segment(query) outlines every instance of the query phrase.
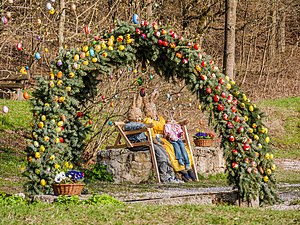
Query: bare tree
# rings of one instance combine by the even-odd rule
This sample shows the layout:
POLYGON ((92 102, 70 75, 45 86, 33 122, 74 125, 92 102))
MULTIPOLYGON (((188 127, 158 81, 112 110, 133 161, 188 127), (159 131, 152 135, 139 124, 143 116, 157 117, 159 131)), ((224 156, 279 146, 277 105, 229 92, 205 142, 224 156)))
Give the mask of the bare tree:
POLYGON ((225 28, 225 35, 224 54, 223 69, 224 73, 230 77, 230 78, 234 78, 235 57, 235 36, 236 16, 237 0, 226 0, 226 7, 225 28))

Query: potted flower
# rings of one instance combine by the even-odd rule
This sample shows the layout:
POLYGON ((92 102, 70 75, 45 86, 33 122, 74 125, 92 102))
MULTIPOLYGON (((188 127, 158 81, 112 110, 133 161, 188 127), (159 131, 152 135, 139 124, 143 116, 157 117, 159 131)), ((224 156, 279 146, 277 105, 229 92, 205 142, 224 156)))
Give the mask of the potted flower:
POLYGON ((82 190, 84 186, 83 179, 84 181, 84 173, 78 171, 72 170, 67 171, 69 172, 61 172, 56 175, 54 181, 56 182, 52 185, 55 196, 56 195, 80 195, 82 190))
POLYGON ((197 133, 193 136, 194 142, 196 146, 206 147, 210 147, 212 143, 214 136, 215 135, 211 133, 199 132, 197 133))

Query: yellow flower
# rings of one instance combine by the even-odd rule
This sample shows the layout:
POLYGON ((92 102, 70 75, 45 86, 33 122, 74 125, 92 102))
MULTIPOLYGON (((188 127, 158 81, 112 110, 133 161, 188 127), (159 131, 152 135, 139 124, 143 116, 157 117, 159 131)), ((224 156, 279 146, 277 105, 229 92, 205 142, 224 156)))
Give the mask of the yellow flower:
POLYGON ((264 176, 264 179, 263 177, 264 182, 268 182, 269 179, 268 176, 264 176))
POLYGON ((60 167, 60 165, 59 164, 55 164, 54 168, 55 166, 55 169, 59 169, 60 167))
POLYGON ((50 160, 54 160, 55 158, 54 154, 53 156, 52 154, 50 157, 50 160))
POLYGON ((69 166, 69 169, 72 169, 73 167, 73 165, 71 163, 69 166))
POLYGON ((248 116, 244 116, 245 121, 247 122, 249 120, 248 116))
POLYGON ((69 163, 67 162, 65 162, 64 165, 67 169, 69 167, 69 163))

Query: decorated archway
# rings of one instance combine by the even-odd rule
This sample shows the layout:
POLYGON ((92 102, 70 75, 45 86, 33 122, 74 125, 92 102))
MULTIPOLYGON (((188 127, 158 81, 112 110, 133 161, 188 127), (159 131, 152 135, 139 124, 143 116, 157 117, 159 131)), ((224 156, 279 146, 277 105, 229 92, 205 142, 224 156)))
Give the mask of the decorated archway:
MULTIPOLYGON (((262 202, 274 203, 276 200, 273 155, 268 145, 269 141, 268 132, 262 121, 264 114, 247 97, 235 82, 222 74, 210 56, 203 54, 198 43, 194 44, 171 29, 153 23, 149 25, 146 21, 138 22, 135 15, 134 24, 121 23, 111 32, 90 42, 79 48, 60 51, 55 62, 51 66, 49 79, 39 78, 37 87, 32 97, 34 120, 32 131, 32 138, 27 148, 28 153, 27 158, 28 163, 26 173, 28 178, 27 189, 32 194, 46 193, 50 191, 56 172, 62 169, 72 169, 84 146, 84 141, 90 130, 89 123, 85 115, 80 112, 80 105, 89 99, 96 91, 97 76, 108 74, 111 68, 129 65, 138 61, 146 62, 155 68, 158 73, 167 80, 174 78, 184 80, 191 90, 198 98, 203 108, 210 113, 215 129, 222 137, 221 145, 224 150, 229 183, 239 189, 240 197, 244 200, 255 199, 258 195, 262 202)), ((85 32, 89 32, 88 27, 85 32)))

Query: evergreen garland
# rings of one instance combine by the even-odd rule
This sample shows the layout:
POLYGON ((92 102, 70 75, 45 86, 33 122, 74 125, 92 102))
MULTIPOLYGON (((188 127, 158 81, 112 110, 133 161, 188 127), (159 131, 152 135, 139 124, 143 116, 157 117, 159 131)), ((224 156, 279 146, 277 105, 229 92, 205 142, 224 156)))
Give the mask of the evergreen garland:
POLYGON ((217 66, 211 58, 200 50, 199 45, 185 39, 170 28, 160 27, 155 23, 149 24, 143 21, 139 24, 120 23, 111 33, 102 35, 102 39, 87 43, 81 48, 60 51, 55 63, 51 65, 49 79, 40 78, 32 99, 34 120, 34 124, 32 128, 32 138, 27 148, 28 154, 27 158, 28 162, 26 175, 29 179, 27 189, 31 194, 50 193, 54 177, 58 170, 72 168, 79 158, 84 145, 84 141, 91 127, 87 116, 80 113, 80 106, 96 93, 97 76, 108 76, 111 68, 129 65, 141 60, 144 65, 150 65, 154 67, 157 73, 169 81, 176 79, 184 80, 192 92, 196 94, 204 110, 211 112, 210 120, 216 130, 222 137, 221 145, 224 151, 229 183, 235 186, 239 191, 240 197, 244 200, 256 199, 258 195, 262 203, 275 203, 277 199, 275 188, 273 153, 269 146, 268 131, 261 120, 265 115, 248 98, 233 80, 221 73, 217 66))

